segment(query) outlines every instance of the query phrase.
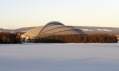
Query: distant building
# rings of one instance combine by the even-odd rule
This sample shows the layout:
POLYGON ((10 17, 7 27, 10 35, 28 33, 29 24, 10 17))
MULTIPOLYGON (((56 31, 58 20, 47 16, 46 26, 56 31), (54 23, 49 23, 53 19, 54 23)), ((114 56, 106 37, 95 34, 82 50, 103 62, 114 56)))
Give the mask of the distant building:
POLYGON ((33 39, 39 37, 43 37, 51 35, 58 35, 71 34, 85 34, 82 30, 74 28, 75 27, 69 26, 65 26, 65 25, 61 23, 56 21, 54 21, 47 23, 45 26, 41 27, 37 27, 27 31, 27 32, 22 35, 22 38, 30 39, 28 38, 33 39))

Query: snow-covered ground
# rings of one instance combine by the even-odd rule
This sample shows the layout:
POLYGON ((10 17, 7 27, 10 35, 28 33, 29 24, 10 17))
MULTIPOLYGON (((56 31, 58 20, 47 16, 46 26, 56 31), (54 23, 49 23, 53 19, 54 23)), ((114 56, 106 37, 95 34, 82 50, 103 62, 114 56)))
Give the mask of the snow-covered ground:
POLYGON ((26 43, 22 44, 0 44, 0 71, 119 71, 119 43, 103 44, 99 43, 93 44, 94 43, 87 44, 89 43, 83 44, 84 43, 78 44, 59 44, 37 43, 36 44, 30 43, 26 43))

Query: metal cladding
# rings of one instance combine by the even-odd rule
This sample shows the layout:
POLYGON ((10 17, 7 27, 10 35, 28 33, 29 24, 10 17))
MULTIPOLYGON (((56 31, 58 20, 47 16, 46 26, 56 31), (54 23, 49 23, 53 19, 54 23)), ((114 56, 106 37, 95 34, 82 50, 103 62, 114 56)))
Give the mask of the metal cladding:
POLYGON ((50 35, 59 35, 72 34, 84 34, 86 33, 82 32, 82 30, 74 28, 75 27, 69 26, 65 26, 65 25, 61 23, 56 21, 53 21, 48 23, 43 27, 38 27, 30 30, 24 34, 22 35, 32 38, 43 36, 50 35))

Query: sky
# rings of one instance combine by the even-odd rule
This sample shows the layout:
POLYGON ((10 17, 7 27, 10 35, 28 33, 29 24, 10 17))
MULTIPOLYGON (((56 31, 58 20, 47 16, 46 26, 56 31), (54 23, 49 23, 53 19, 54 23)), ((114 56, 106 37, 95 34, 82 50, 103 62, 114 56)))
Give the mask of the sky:
POLYGON ((17 28, 26 27, 37 26, 41 26, 46 24, 51 21, 57 21, 61 22, 66 25, 77 26, 91 26, 108 27, 119 27, 119 0, 0 0, 0 28, 14 29, 17 28))

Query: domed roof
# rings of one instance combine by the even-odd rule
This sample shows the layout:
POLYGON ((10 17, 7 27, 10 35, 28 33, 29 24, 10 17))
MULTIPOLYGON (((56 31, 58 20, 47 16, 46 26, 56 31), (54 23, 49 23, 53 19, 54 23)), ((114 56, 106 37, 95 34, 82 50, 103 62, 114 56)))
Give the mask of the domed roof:
POLYGON ((47 35, 52 35, 52 34, 56 35, 69 34, 84 34, 84 32, 82 30, 74 28, 75 27, 69 26, 56 26, 52 25, 54 26, 49 26, 44 28, 40 34, 40 37, 42 35, 46 36, 47 35))
POLYGON ((65 26, 65 25, 57 21, 52 21, 48 23, 47 23, 41 30, 39 34, 43 32, 46 28, 52 29, 53 28, 55 28, 61 26, 65 26), (50 27, 51 27, 51 28, 50 28, 50 27))
POLYGON ((47 22, 46 26, 49 25, 65 25, 60 22, 56 21, 52 21, 48 23, 47 22))
POLYGON ((65 26, 65 25, 61 23, 56 21, 53 21, 48 23, 44 26, 35 28, 30 30, 24 34, 25 36, 34 37, 38 37, 50 35, 58 35, 71 34, 85 34, 82 30, 74 28, 75 27, 69 26, 65 26))

